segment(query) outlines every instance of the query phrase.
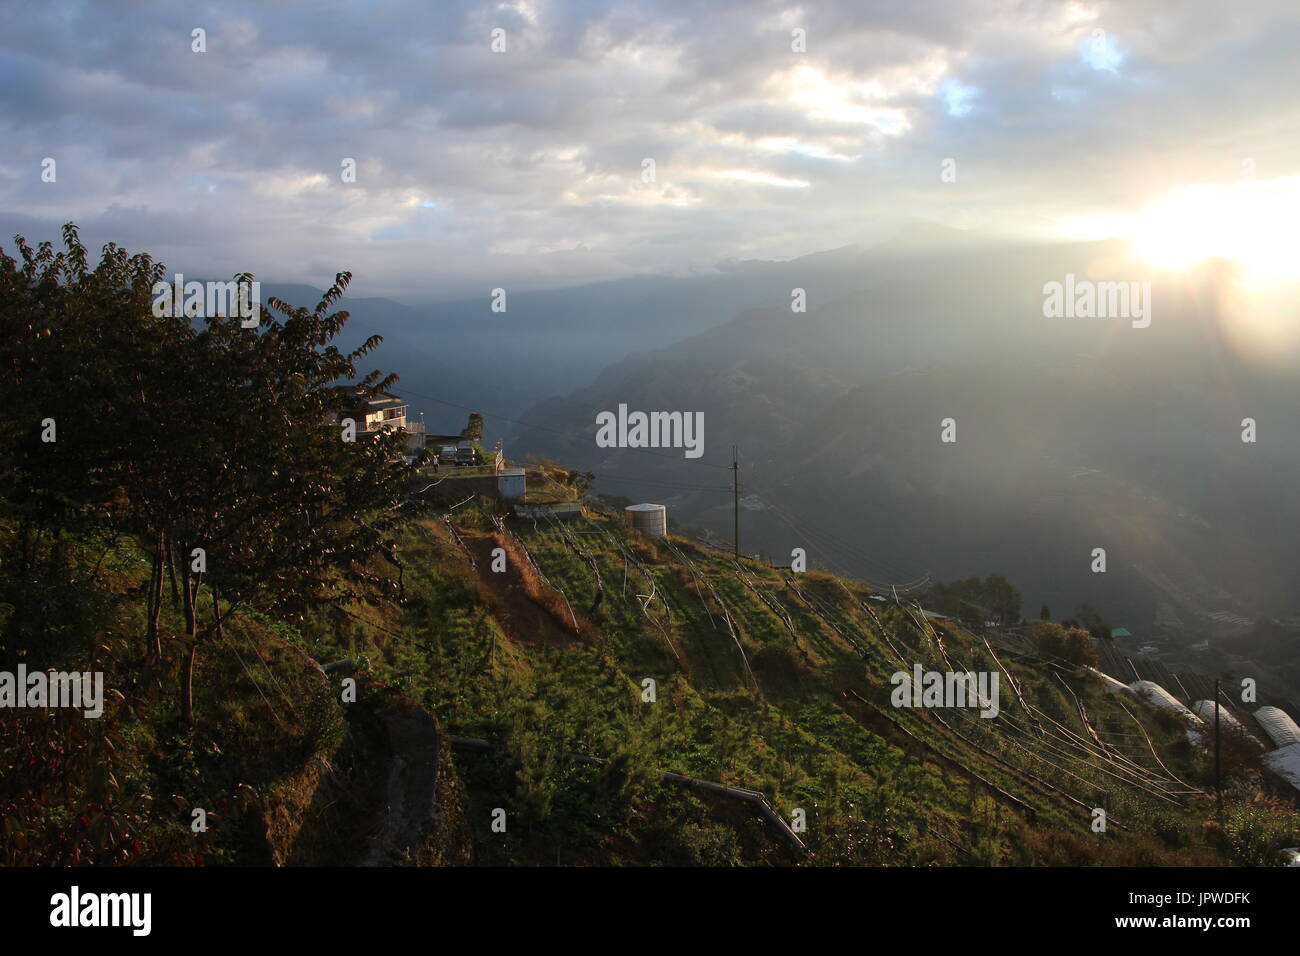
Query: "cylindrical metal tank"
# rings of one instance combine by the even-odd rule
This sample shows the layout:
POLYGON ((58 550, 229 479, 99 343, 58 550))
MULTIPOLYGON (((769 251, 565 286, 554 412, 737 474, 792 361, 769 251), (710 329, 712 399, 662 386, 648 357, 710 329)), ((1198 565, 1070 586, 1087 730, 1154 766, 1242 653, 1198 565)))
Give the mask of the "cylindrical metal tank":
POLYGON ((1284 711, 1279 708, 1265 705, 1254 712, 1254 716, 1276 748, 1281 748, 1293 744, 1300 743, 1300 726, 1284 711))
POLYGON ((635 530, 648 537, 659 538, 664 537, 667 531, 666 508, 663 504, 643 503, 625 507, 625 514, 629 525, 635 530))

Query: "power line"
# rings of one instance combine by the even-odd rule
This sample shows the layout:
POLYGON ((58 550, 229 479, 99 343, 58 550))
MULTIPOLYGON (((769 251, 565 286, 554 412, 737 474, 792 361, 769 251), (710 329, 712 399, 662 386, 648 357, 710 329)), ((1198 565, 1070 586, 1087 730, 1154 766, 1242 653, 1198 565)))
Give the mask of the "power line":
MULTIPOLYGON (((891 561, 877 556, 854 544, 839 538, 831 532, 818 528, 813 532, 824 541, 844 554, 872 564, 878 569, 885 572, 887 576, 896 580, 911 579, 917 569, 898 566, 891 561)), ((778 507, 765 502, 770 507, 783 512, 793 520, 793 515, 778 507)), ((916 581, 928 576, 928 570, 916 577, 916 581)), ((803 526, 808 527, 806 521, 803 526)))
MULTIPOLYGON (((908 574, 902 572, 888 562, 882 561, 824 531, 812 531, 805 527, 797 527, 793 522, 793 517, 776 506, 760 498, 762 502, 795 531, 817 541, 822 546, 883 573, 883 577, 897 580, 910 578, 908 574)), ((735 514, 735 551, 739 550, 739 491, 738 458, 730 465, 721 465, 694 459, 693 464, 733 471, 733 488, 685 484, 663 479, 608 477, 608 482, 637 484, 669 490, 733 494, 735 514)), ((523 420, 421 393, 405 388, 399 390, 409 396, 469 412, 473 412, 528 429, 559 435, 572 440, 573 432, 523 420)), ((625 449, 676 462, 684 460, 650 449, 633 447, 625 449)), ((928 577, 927 572, 915 580, 921 581, 928 577)))
POLYGON ((828 532, 814 529, 806 524, 797 524, 794 516, 767 501, 762 501, 776 517, 798 534, 818 545, 838 554, 842 560, 847 557, 850 561, 865 565, 874 577, 879 572, 884 580, 893 582, 906 581, 905 587, 909 587, 925 580, 928 576, 928 572, 916 577, 895 566, 891 563, 869 554, 859 548, 840 541, 828 532))
MULTIPOLYGON (((711 493, 732 494, 732 489, 720 486, 687 485, 658 479, 632 478, 625 478, 621 476, 607 476, 607 480, 611 483, 628 483, 655 486, 665 489, 711 493)), ((597 481, 603 476, 598 474, 597 481)))
POLYGON ((886 578, 904 578, 909 576, 891 563, 876 557, 856 546, 845 542, 822 529, 814 527, 805 521, 796 519, 794 515, 780 507, 764 501, 765 506, 794 530, 847 557, 870 564, 880 571, 884 572, 886 578))
MULTIPOLYGON (((844 556, 838 553, 838 549, 822 543, 811 534, 798 527, 782 513, 773 508, 773 514, 788 527, 802 538, 812 543, 818 544, 830 551, 836 552, 837 559, 833 560, 828 556, 825 562, 831 566, 843 577, 862 577, 852 573, 846 564, 841 563, 844 556)), ((863 580, 877 590, 884 590, 884 586, 863 577, 863 580)), ((854 560, 850 555, 850 561, 854 560)))
POLYGON ((733 444, 732 448, 733 456, 733 462, 732 466, 733 474, 734 520, 734 557, 739 560, 739 542, 740 538, 739 525, 739 506, 738 449, 733 444))

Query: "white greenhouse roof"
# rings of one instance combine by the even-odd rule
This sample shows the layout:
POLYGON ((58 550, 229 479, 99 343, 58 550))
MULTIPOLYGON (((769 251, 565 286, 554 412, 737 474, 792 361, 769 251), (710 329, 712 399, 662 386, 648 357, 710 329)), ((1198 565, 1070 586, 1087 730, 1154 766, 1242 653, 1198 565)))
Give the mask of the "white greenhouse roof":
POLYGON ((1300 726, 1284 711, 1279 708, 1270 706, 1263 706, 1255 711, 1254 716, 1276 747, 1283 748, 1300 742, 1300 726))
POLYGON ((1112 693, 1122 693, 1131 695, 1133 692, 1132 688, 1113 677, 1100 671, 1095 668, 1089 667, 1087 670, 1093 678, 1097 679, 1102 685, 1105 690, 1112 693))
POLYGON ((1150 681, 1138 680, 1128 686, 1151 706, 1175 711, 1192 721, 1198 724, 1202 721, 1164 688, 1156 683, 1150 681))
POLYGON ((1300 790, 1300 743, 1295 743, 1264 754, 1263 759, 1273 771, 1300 790))
MULTIPOLYGON (((1213 727, 1215 716, 1215 704, 1208 700, 1201 700, 1193 703, 1191 710, 1209 726, 1213 727)), ((1229 728, 1236 731, 1244 731, 1245 729, 1241 722, 1225 707, 1218 707, 1221 728, 1229 728)))

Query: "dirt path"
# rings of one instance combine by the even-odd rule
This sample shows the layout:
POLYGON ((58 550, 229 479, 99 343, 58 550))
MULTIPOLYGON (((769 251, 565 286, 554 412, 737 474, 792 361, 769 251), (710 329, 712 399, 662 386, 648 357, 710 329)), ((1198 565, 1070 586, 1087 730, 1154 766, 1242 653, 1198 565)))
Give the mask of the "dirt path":
POLYGON ((530 586, 516 560, 506 560, 506 570, 499 572, 492 571, 492 550, 500 545, 492 536, 464 537, 465 544, 475 558, 475 567, 494 614, 506 635, 524 644, 570 644, 576 639, 567 621, 559 619, 530 596, 530 586))
POLYGON ((364 829, 366 835, 357 866, 383 866, 395 864, 407 853, 417 851, 435 817, 441 739, 435 721, 427 711, 410 701, 400 698, 379 699, 361 718, 365 728, 358 728, 371 740, 375 762, 377 801, 372 818, 364 829))

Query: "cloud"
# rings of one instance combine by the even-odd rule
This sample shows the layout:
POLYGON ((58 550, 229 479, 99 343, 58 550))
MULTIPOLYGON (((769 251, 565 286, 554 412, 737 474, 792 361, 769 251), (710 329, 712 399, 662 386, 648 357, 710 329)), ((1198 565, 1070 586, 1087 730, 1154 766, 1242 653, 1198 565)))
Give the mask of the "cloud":
POLYGON ((1300 30, 1291 3, 1254 4, 1225 19, 1215 4, 1193 0, 1152 17, 1121 3, 1027 5, 1013 0, 974 0, 960 6, 929 0, 870 9, 852 1, 801 4, 741 0, 602 3, 553 0, 337 3, 314 7, 236 2, 50 6, 7 2, 0 46, 0 234, 53 239, 61 222, 75 218, 90 241, 120 241, 193 275, 251 270, 268 279, 325 283, 341 268, 355 272, 358 292, 411 298, 705 267, 729 257, 787 257, 873 237, 908 218, 1042 233, 1067 220, 1132 205, 1191 182, 1228 181, 1249 156, 1265 178, 1299 173, 1291 62, 1300 30), (57 182, 42 182, 41 161, 57 160, 57 182), (941 181, 940 162, 956 159, 956 183, 941 181), (190 49, 195 27, 206 30, 207 53, 190 49), (346 158, 356 159, 356 182, 340 179, 346 158), (505 30, 505 52, 490 48, 496 28, 505 30), (655 161, 655 182, 641 181, 646 158, 655 161), (805 53, 792 48, 796 28, 806 37, 805 53))

